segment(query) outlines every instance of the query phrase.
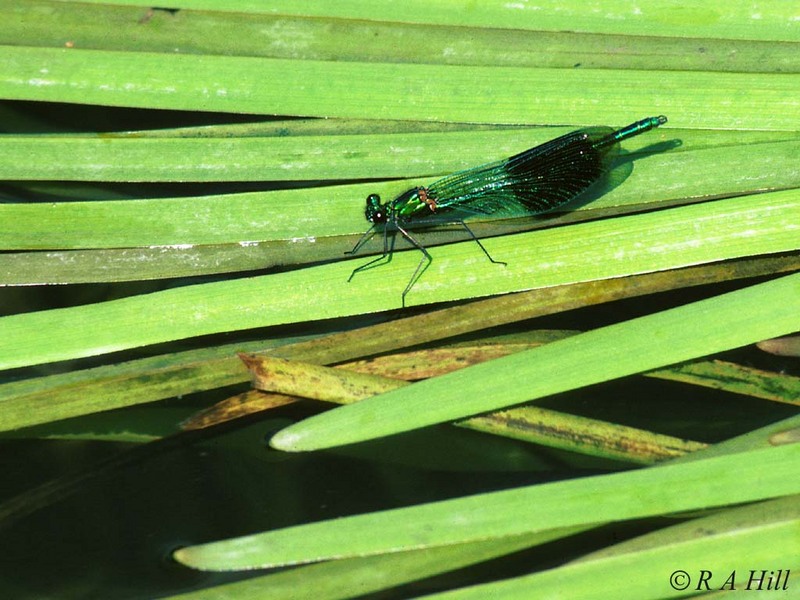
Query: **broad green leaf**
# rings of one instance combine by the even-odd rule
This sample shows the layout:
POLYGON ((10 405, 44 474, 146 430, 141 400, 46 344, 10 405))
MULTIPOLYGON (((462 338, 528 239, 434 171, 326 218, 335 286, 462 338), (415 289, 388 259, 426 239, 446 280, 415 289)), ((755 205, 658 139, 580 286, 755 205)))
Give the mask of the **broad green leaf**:
MULTIPOLYGON (((748 39, 784 39, 796 42, 797 23, 795 6, 779 0, 760 2, 756 13, 748 4, 712 3, 689 7, 680 0, 667 0, 644 7, 626 0, 594 0, 590 2, 549 0, 532 5, 495 0, 462 6, 445 0, 408 0, 398 4, 373 3, 368 0, 347 0, 334 3, 299 2, 288 0, 273 1, 267 4, 259 0, 172 0, 170 8, 180 8, 307 16, 348 18, 419 23, 431 23, 519 29, 586 31, 635 35, 663 35, 686 36, 688 27, 695 36, 748 39)), ((145 0, 117 0, 117 4, 149 7, 145 0)), ((102 3, 107 0, 88 0, 92 3, 102 3)))
POLYGON ((779 279, 658 313, 598 329, 540 347, 425 381, 316 416, 279 432, 270 442, 276 448, 292 451, 312 450, 376 438, 429 425, 458 419, 624 376, 730 349, 800 330, 800 275, 791 275, 779 279), (485 381, 493 380, 492 393, 487 395, 485 381), (438 398, 435 406, 426 402, 429 397, 438 398))
MULTIPOLYGON (((277 137, 248 137, 220 138, 144 136, 3 136, 0 148, 0 177, 17 180, 141 181, 309 181, 373 178, 421 178, 441 175, 504 158, 571 131, 572 127, 525 128, 430 133, 356 134, 277 137)), ((626 197, 644 188, 663 195, 668 184, 671 199, 680 193, 689 196, 731 193, 800 186, 799 168, 790 160, 798 154, 800 134, 781 132, 757 135, 742 134, 730 140, 711 132, 671 128, 671 124, 625 143, 622 153, 635 160, 635 176, 610 192, 617 202, 624 202, 626 197), (708 167, 722 162, 731 167, 726 176, 708 167), (706 180, 696 180, 701 169, 706 171, 706 180)), ((236 196, 222 196, 218 203, 235 201, 236 196)), ((298 199, 313 190, 290 193, 298 199)), ((270 194, 259 196, 251 194, 242 198, 257 197, 266 202, 270 194)), ((168 199, 157 199, 168 210, 168 199)), ((599 125, 620 125, 627 123, 595 123, 599 125)), ((354 195, 363 202, 363 192, 354 195)))
MULTIPOLYGON (((216 138, 100 135, 95 137, 55 136, 5 136, 0 151, 0 175, 5 179, 24 179, 98 181, 261 181, 341 180, 371 178, 423 177, 451 172, 509 156, 568 132, 571 128, 517 128, 494 131, 395 134, 391 135, 357 134, 313 136, 216 138)), ((681 136, 663 129, 659 134, 636 139, 636 143, 624 145, 628 152, 681 136)), ((780 145, 774 148, 759 148, 766 154, 792 152, 790 148, 780 145)))
POLYGON ((800 444, 783 446, 634 471, 531 486, 303 525, 184 548, 175 552, 178 562, 203 570, 230 570, 283 565, 447 545, 530 532, 542 532, 558 528, 600 524, 609 522, 745 502, 800 493, 800 444), (758 485, 743 486, 741 481, 757 481, 758 485))
MULTIPOLYGON (((159 400, 246 381, 249 375, 234 354, 238 351, 263 352, 272 345, 281 344, 268 352, 272 355, 319 364, 341 363, 365 356, 391 352, 479 330, 619 299, 646 295, 665 290, 779 273, 798 269, 800 259, 789 256, 753 259, 693 267, 665 273, 651 273, 614 280, 589 282, 491 298, 341 332, 306 341, 286 339, 246 343, 176 353, 0 385, 0 429, 9 430, 95 412, 159 400)), ((773 373, 767 380, 761 371, 753 378, 740 367, 692 363, 677 369, 661 370, 656 376, 729 389, 775 400, 789 401, 797 385, 795 377, 773 373)), ((205 424, 219 414, 212 411, 197 420, 205 424)), ((559 338, 547 334, 540 342, 549 342, 559 338)))
MULTIPOLYGON (((63 47, 68 41, 78 48, 196 54, 212 54, 337 61, 402 62, 499 66, 539 66, 569 68, 622 68, 631 69, 752 71, 759 72, 797 72, 800 62, 795 44, 782 42, 706 38, 702 39, 643 35, 637 31, 634 37, 618 34, 573 33, 564 25, 553 31, 496 28, 485 22, 468 27, 431 22, 409 23, 364 20, 361 13, 354 19, 323 17, 300 17, 278 14, 189 10, 174 11, 133 6, 55 2, 47 0, 28 0, 24 3, 2 0, 0 4, 0 44, 63 47)), ((776 27, 763 33, 781 38, 776 27)), ((230 2, 217 8, 223 11, 236 5, 230 2)), ((562 17, 571 29, 575 21, 562 17)))
POLYGON ((522 124, 572 124, 628 123, 634 115, 668 114, 675 126, 692 128, 755 129, 796 131, 800 75, 704 72, 461 66, 315 61, 238 57, 0 46, 0 60, 5 65, 0 75, 0 96, 8 99, 88 103, 101 105, 256 114, 522 124), (264 85, 271 81, 281 85, 264 85))
POLYGON ((98 412, 116 409, 244 382, 248 375, 235 355, 236 351, 262 351, 278 344, 273 340, 263 340, 258 342, 242 342, 231 345, 175 353, 87 369, 0 384, 0 431, 6 431, 98 412))
POLYGON ((791 570, 798 565, 797 552, 800 548, 800 498, 792 497, 731 510, 670 528, 573 563, 557 568, 513 579, 425 596, 430 599, 459 600, 492 598, 497 600, 528 599, 534 589, 538 598, 579 598, 603 600, 610 597, 622 600, 658 600, 698 595, 703 592, 720 590, 754 594, 758 589, 768 594, 781 595, 792 587, 791 570))
MULTIPOLYGON (((186 276, 257 269, 279 264, 298 264, 338 258, 355 243, 356 235, 364 229, 363 198, 375 191, 388 198, 411 186, 411 181, 196 197, 47 203, 0 203, 0 247, 9 250, 46 249, 50 252, 11 252, 0 254, 0 282, 10 285, 131 280, 186 276)), ((714 136, 696 134, 678 151, 636 158, 632 176, 616 188, 559 218, 472 223, 476 233, 492 235, 634 210, 659 203, 685 202, 689 198, 800 186, 800 169, 797 165, 798 142, 765 143, 746 147, 713 145, 714 136), (722 163, 735 172, 715 168, 722 163)), ((474 149, 489 139, 484 131, 468 134, 428 134, 414 136, 423 146, 407 146, 406 158, 396 162, 405 163, 410 175, 420 167, 414 156, 445 156, 449 136, 474 149)), ((173 172, 183 172, 191 168, 182 142, 207 145, 208 153, 214 153, 214 140, 175 139, 171 153, 151 152, 147 160, 95 159, 123 165, 122 177, 133 177, 144 164, 169 162, 169 155, 180 161, 173 172)), ((63 153, 59 138, 37 138, 54 156, 26 156, 25 164, 60 164, 67 170, 69 161, 57 160, 55 155, 63 153)), ((0 172, 4 162, 21 177, 19 154, 0 143, 0 172)), ((378 136, 367 144, 376 157, 385 155, 378 150, 400 142, 398 136, 378 136)), ((453 239, 438 233, 425 236, 425 244, 432 245, 453 239)), ((78 159, 71 167, 88 176, 87 163, 78 159)), ((662 139, 684 138, 683 132, 665 132, 662 139)), ((105 146, 128 141, 138 145, 141 139, 105 141, 105 146)), ((253 169, 261 168, 261 158, 251 157, 253 169)), ((413 184, 429 182, 414 178, 413 184)), ((448 168, 467 166, 451 163, 448 168)))
POLYGON ((453 546, 334 561, 317 565, 310 565, 278 573, 172 597, 169 600, 182 600, 263 599, 266 593, 270 600, 294 600, 301 597, 312 597, 318 600, 344 600, 353 597, 354 593, 363 594, 392 587, 494 558, 509 553, 571 535, 579 529, 575 528, 542 533, 511 537, 453 546))
MULTIPOLYGON (((654 433, 635 428, 531 406, 522 407, 485 414, 457 422, 458 426, 580 453, 636 463, 651 463, 681 455, 703 448, 705 444, 654 433)), ((363 365, 341 365, 336 369, 281 359, 251 355, 241 355, 252 375, 253 385, 256 389, 294 397, 298 396, 342 404, 349 404, 391 390, 410 385, 410 382, 363 370, 363 365)), ((432 358, 434 375, 466 367, 470 360, 466 353, 458 353, 458 348, 442 349, 432 358), (447 352, 453 353, 453 358, 446 357, 447 352)), ((381 358, 368 361, 381 372, 381 358)), ((435 405, 437 398, 431 397, 428 402, 435 405)))
MULTIPOLYGON (((433 263, 408 296, 409 303, 425 303, 497 294, 579 281, 603 279, 752 255, 792 251, 800 247, 797 225, 800 220, 799 192, 791 191, 725 200, 491 239, 484 243, 492 255, 508 262, 507 267, 489 263, 472 242, 455 244, 436 250, 433 263)), ((0 369, 92 355, 200 335, 387 310, 400 307, 400 295, 419 261, 419 252, 396 252, 390 265, 360 273, 347 283, 354 267, 364 263, 362 258, 271 275, 196 285, 90 305, 14 315, 0 319, 0 369)), ((783 294, 790 294, 793 278, 785 278, 787 289, 780 293, 775 311, 788 310, 783 294)), ((788 333, 784 325, 762 330, 760 339, 788 333)), ((753 310, 768 311, 770 305, 762 300, 753 305, 753 310)))

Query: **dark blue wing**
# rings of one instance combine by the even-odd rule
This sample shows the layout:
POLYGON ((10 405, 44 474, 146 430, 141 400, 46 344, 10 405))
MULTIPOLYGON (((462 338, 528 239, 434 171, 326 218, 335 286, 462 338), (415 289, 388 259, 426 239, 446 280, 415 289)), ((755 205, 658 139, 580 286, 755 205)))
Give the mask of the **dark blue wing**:
POLYGON ((452 174, 435 182, 428 187, 428 195, 436 200, 437 212, 452 211, 466 214, 508 216, 531 215, 551 210, 572 200, 601 178, 609 169, 619 150, 619 143, 609 138, 615 131, 608 127, 589 127, 572 132, 503 160, 452 174))

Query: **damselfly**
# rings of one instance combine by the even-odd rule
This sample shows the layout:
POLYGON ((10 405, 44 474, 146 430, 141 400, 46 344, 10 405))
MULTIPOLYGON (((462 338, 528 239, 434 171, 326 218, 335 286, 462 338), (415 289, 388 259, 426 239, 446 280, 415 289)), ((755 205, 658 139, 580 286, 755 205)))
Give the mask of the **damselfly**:
POLYGON ((383 230, 383 253, 353 270, 348 282, 358 273, 375 265, 393 254, 388 238, 399 232, 422 253, 421 260, 402 294, 403 307, 408 292, 432 260, 430 253, 409 231, 445 224, 458 224, 465 230, 493 263, 506 264, 493 258, 463 219, 474 216, 511 217, 541 214, 567 204, 585 191, 607 173, 619 152, 619 142, 657 127, 668 121, 664 115, 643 119, 618 130, 603 126, 582 128, 508 158, 449 175, 425 187, 413 187, 385 204, 376 193, 366 198, 365 217, 372 225, 347 254, 355 253, 379 230, 383 230))

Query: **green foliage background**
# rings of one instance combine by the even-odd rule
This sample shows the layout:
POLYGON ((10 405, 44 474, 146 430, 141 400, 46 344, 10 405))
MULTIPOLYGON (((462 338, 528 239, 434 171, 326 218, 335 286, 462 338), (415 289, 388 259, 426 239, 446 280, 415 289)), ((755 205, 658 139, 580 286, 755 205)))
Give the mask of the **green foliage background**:
MULTIPOLYGON (((797 406, 800 384, 794 375, 699 359, 705 356, 800 330, 800 12, 790 2, 173 2, 167 10, 137 2, 0 1, 0 429, 10 437, 85 436, 93 414, 242 383, 248 379, 235 351, 254 351, 326 366, 422 346, 439 349, 457 336, 517 322, 519 335, 532 336, 532 317, 703 283, 726 283, 705 303, 688 303, 432 379, 335 411, 291 430, 310 440, 307 449, 406 431, 427 423, 457 420, 645 370, 660 376, 797 406), (434 262, 407 297, 415 312, 392 312, 418 259, 414 251, 397 252, 390 265, 346 279, 365 258, 342 259, 364 229, 363 197, 377 191, 385 198, 440 175, 509 155, 582 125, 620 125, 665 113, 670 123, 624 144, 634 169, 623 183, 568 213, 543 222, 475 223, 492 254, 509 263, 507 270, 483 260, 472 243, 432 233, 434 262), (265 328, 267 342, 247 338, 222 346, 195 339, 207 335, 258 331, 260 328, 293 325, 311 339, 265 328), (87 297, 61 295, 58 308, 36 296, 54 284, 91 284, 101 291, 87 297), (173 347, 121 363, 109 354, 193 339, 191 351, 173 347), (129 130, 106 127, 102 119, 118 110, 131 110, 129 130), (101 297, 104 284, 135 284, 141 292, 101 297), (327 337, 321 320, 332 319, 345 331, 327 337), (546 373, 582 371, 572 382, 546 373), (516 387, 515 381, 536 381, 536 391, 516 387)), ((713 556, 718 569, 749 568, 745 558, 799 568, 800 516, 796 416, 711 446, 659 435, 657 425, 622 430, 600 420, 541 409, 478 427, 504 437, 644 465, 686 453, 669 466, 531 488, 542 510, 531 514, 530 500, 492 510, 500 496, 477 499, 497 521, 443 502, 185 548, 175 558, 191 567, 218 571, 331 560, 191 593, 184 597, 348 597, 388 589, 549 542, 611 522, 700 510, 686 525, 669 526, 604 552, 484 588, 456 588, 443 597, 673 597, 663 565, 699 564, 713 556), (753 470, 755 483, 743 494, 733 474, 753 470), (619 447, 622 435, 661 452, 619 447), (702 509, 762 500, 758 510, 745 506, 706 512, 702 509), (775 465, 771 476, 757 477, 758 465, 775 465), (618 485, 629 491, 620 497, 604 492, 618 485), (419 537, 406 524, 425 524, 419 537)), ((91 432, 105 438, 137 442, 175 433, 179 424, 125 422, 125 412, 114 414, 124 434, 91 432)), ((298 394, 315 398, 310 371, 297 374, 307 391, 298 394)), ((13 519, 20 503, 0 506, 0 519, 13 519)))

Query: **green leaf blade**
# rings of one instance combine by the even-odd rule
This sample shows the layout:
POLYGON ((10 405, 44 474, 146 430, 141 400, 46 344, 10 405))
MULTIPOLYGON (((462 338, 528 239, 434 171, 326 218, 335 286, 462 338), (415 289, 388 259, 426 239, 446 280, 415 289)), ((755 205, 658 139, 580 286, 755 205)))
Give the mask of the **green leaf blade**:
MULTIPOLYGON (((491 239, 484 243, 493 255, 509 262, 504 268, 482 258, 471 241, 437 248, 433 265, 408 296, 409 302, 424 303, 483 296, 582 281, 623 276, 745 256, 800 250, 798 192, 790 191, 731 199, 491 239)), ((8 316, 0 319, 0 369, 93 355, 207 334, 388 310, 400 307, 400 295, 419 260, 418 251, 396 252, 391 265, 361 273, 348 282, 353 269, 365 260, 360 258, 278 274, 189 286, 96 304, 8 316), (309 297, 320 298, 320 303, 307 303, 309 297)), ((764 333, 762 340, 787 332, 764 333)))
POLYGON ((581 334, 540 347, 418 383, 313 417, 284 429, 272 438, 271 446, 288 451, 306 451, 359 442, 434 424, 459 419, 550 395, 753 343, 800 329, 798 302, 800 295, 800 274, 782 278, 705 300, 581 334), (497 382, 492 395, 482 394, 487 378, 497 382), (438 399, 434 406, 424 401, 431 396, 438 399), (682 326, 692 322, 693 328, 688 331, 682 326))
POLYGON ((800 445, 796 444, 709 459, 615 474, 526 487, 315 523, 184 548, 174 554, 179 561, 194 568, 210 570, 247 569, 447 545, 470 541, 546 531, 564 527, 595 525, 607 522, 743 502, 798 493, 800 489, 800 445), (758 479, 759 486, 742 486, 740 482, 758 479))
POLYGON ((0 59, 5 67, 0 76, 0 96, 8 99, 92 103, 98 105, 276 115, 522 124, 571 124, 627 123, 633 116, 667 113, 675 126, 693 128, 754 129, 796 131, 800 74, 782 74, 568 69, 310 61, 201 55, 182 55, 0 46, 0 59), (263 81, 281 81, 281 85, 262 85, 263 81), (601 106, 593 98, 605 98, 601 106))

